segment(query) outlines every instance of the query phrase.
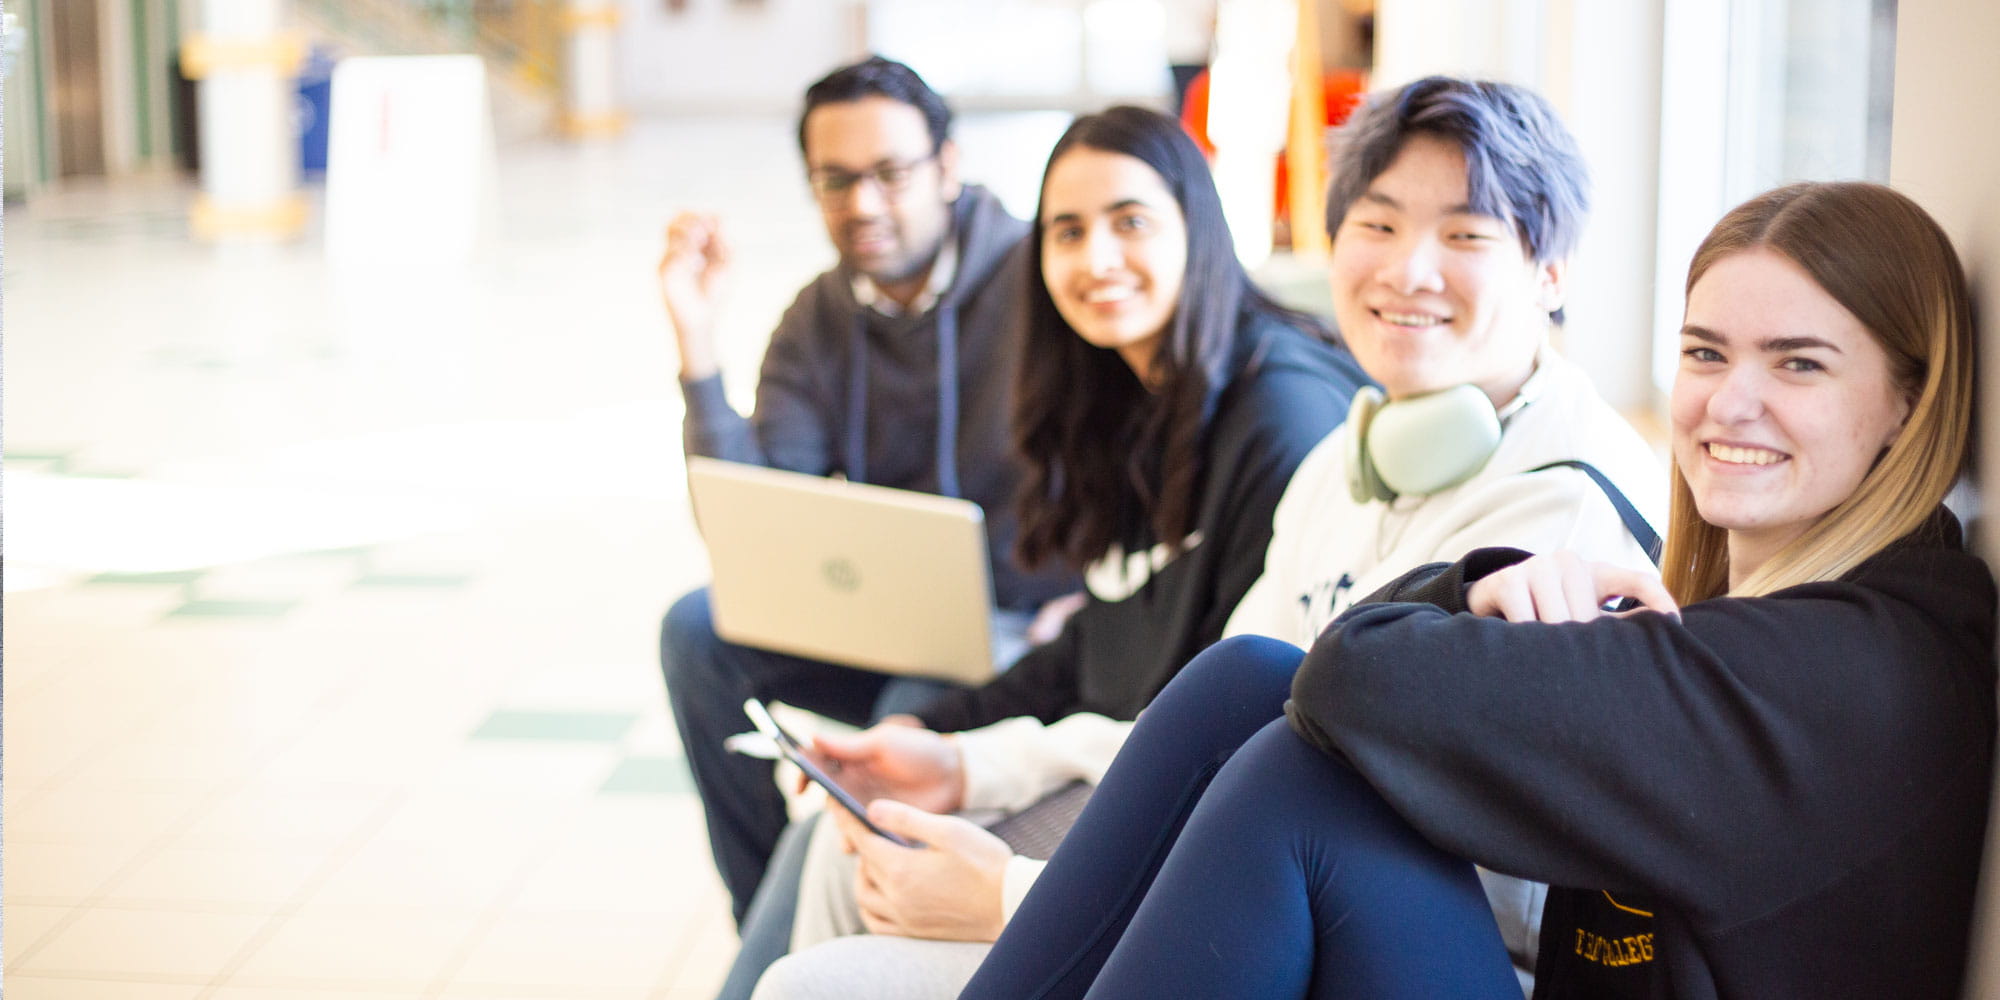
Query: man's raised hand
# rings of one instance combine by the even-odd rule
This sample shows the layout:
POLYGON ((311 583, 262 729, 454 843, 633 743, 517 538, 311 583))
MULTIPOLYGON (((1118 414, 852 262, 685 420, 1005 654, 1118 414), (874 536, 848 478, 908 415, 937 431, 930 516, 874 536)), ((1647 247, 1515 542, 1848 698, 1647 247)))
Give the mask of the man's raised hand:
POLYGON ((662 300, 675 333, 681 360, 681 378, 690 381, 706 378, 718 370, 713 329, 720 288, 729 266, 730 252, 716 215, 682 212, 667 227, 664 251, 657 268, 662 300))

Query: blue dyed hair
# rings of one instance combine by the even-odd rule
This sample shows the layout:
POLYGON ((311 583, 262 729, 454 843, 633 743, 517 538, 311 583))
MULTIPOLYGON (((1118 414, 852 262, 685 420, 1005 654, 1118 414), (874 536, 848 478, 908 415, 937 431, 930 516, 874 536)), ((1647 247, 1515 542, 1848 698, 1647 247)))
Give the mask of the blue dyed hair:
POLYGON ((1342 129, 1328 197, 1326 225, 1333 237, 1351 205, 1391 163, 1413 135, 1430 135, 1452 142, 1463 151, 1467 168, 1469 205, 1474 211, 1505 220, 1513 226, 1528 255, 1539 264, 1563 259, 1574 251, 1589 207, 1589 178, 1576 142, 1546 100, 1526 88, 1504 83, 1431 76, 1372 98, 1342 129))
POLYGON ((941 96, 929 87, 917 73, 904 64, 875 55, 861 62, 837 69, 808 87, 798 123, 798 142, 802 154, 806 153, 806 120, 812 111, 824 104, 854 102, 875 96, 886 97, 915 108, 925 119, 934 155, 950 137, 952 112, 941 96))

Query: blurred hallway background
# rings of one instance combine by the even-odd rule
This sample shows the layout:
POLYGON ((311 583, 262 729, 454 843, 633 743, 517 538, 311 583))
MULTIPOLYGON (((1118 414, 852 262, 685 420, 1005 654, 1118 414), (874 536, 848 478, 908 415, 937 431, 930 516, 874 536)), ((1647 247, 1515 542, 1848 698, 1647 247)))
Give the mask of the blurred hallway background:
MULTIPOLYGON (((1128 99, 1169 108, 1175 22, 1213 16, 1214 4, 1121 0, 367 0, 10 0, 0 326, 4 328, 4 804, 4 990, 17 1000, 279 1000, 447 997, 675 1000, 710 996, 736 945, 658 677, 656 625, 667 604, 708 575, 683 488, 674 352, 653 286, 664 221, 681 207, 723 214, 739 261, 722 330, 730 394, 747 409, 767 331, 800 286, 834 259, 797 162, 794 110, 804 84, 869 48, 908 60, 959 105, 963 163, 1023 217, 1032 212, 1045 152, 1073 113, 1128 99), (199 87, 177 71, 186 40, 267 2, 287 34, 337 56, 477 51, 484 56, 495 138, 477 252, 337 260, 326 251, 327 186, 291 133, 325 112, 305 93, 281 122, 299 215, 223 217, 223 232, 194 233, 217 166, 196 170, 199 87)), ((1383 85, 1435 70, 1498 76, 1544 88, 1568 116, 1596 172, 1599 205, 1577 266, 1593 291, 1573 303, 1569 352, 1642 422, 1658 405, 1661 331, 1676 330, 1687 250, 1726 205, 1787 178, 1849 176, 1896 182, 1946 219, 2000 316, 2000 193, 1984 175, 2000 138, 1964 125, 1960 95, 2000 89, 2000 9, 1987 0, 1619 0, 1320 0, 1327 67, 1357 64, 1383 85)), ((1318 261, 1278 249, 1259 276, 1302 305, 1321 295, 1318 261)))
POLYGON ((641 126, 617 153, 547 141, 510 148, 500 182, 504 231, 486 267, 391 289, 343 284, 313 242, 207 250, 188 246, 185 180, 75 184, 6 213, 6 992, 19 998, 420 996, 697 997, 713 988, 735 942, 664 703, 653 646, 661 609, 707 573, 683 498, 670 343, 650 287, 660 219, 688 195, 751 218, 772 236, 745 247, 744 312, 768 282, 788 291, 825 262, 809 201, 759 198, 739 181, 794 187, 788 127, 777 121, 641 126), (688 146, 745 151, 728 170, 669 154, 688 146))

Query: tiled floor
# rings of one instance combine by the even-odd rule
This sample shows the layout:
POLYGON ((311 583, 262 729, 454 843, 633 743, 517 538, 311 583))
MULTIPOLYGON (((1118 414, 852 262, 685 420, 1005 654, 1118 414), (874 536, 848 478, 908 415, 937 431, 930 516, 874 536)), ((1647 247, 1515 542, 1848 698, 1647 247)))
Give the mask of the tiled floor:
MULTIPOLYGON (((694 998, 716 986, 735 942, 665 706, 654 653, 658 614, 706 571, 682 491, 672 353, 651 284, 661 224, 677 205, 725 213, 741 260, 726 328, 733 390, 748 391, 763 335, 794 290, 831 257, 798 174, 789 121, 642 122, 627 139, 603 146, 528 145, 501 151, 498 243, 471 268, 358 276, 331 268, 313 239, 285 247, 202 248, 184 237, 190 186, 178 177, 73 186, 5 211, 4 990, 14 1000, 282 1000, 406 997, 694 998)), ((1029 212, 1039 163, 1062 120, 1032 116, 967 122, 966 144, 1018 211, 1029 212)))

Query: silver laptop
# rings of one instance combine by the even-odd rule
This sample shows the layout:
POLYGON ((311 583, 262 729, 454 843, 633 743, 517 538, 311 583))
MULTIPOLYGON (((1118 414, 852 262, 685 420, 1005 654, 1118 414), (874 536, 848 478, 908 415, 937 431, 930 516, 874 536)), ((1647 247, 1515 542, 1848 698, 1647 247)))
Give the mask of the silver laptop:
POLYGON ((689 456, 687 469, 696 520, 708 547, 712 569, 711 610, 717 634, 730 642, 873 670, 978 684, 995 675, 990 578, 982 509, 970 501, 689 456))

